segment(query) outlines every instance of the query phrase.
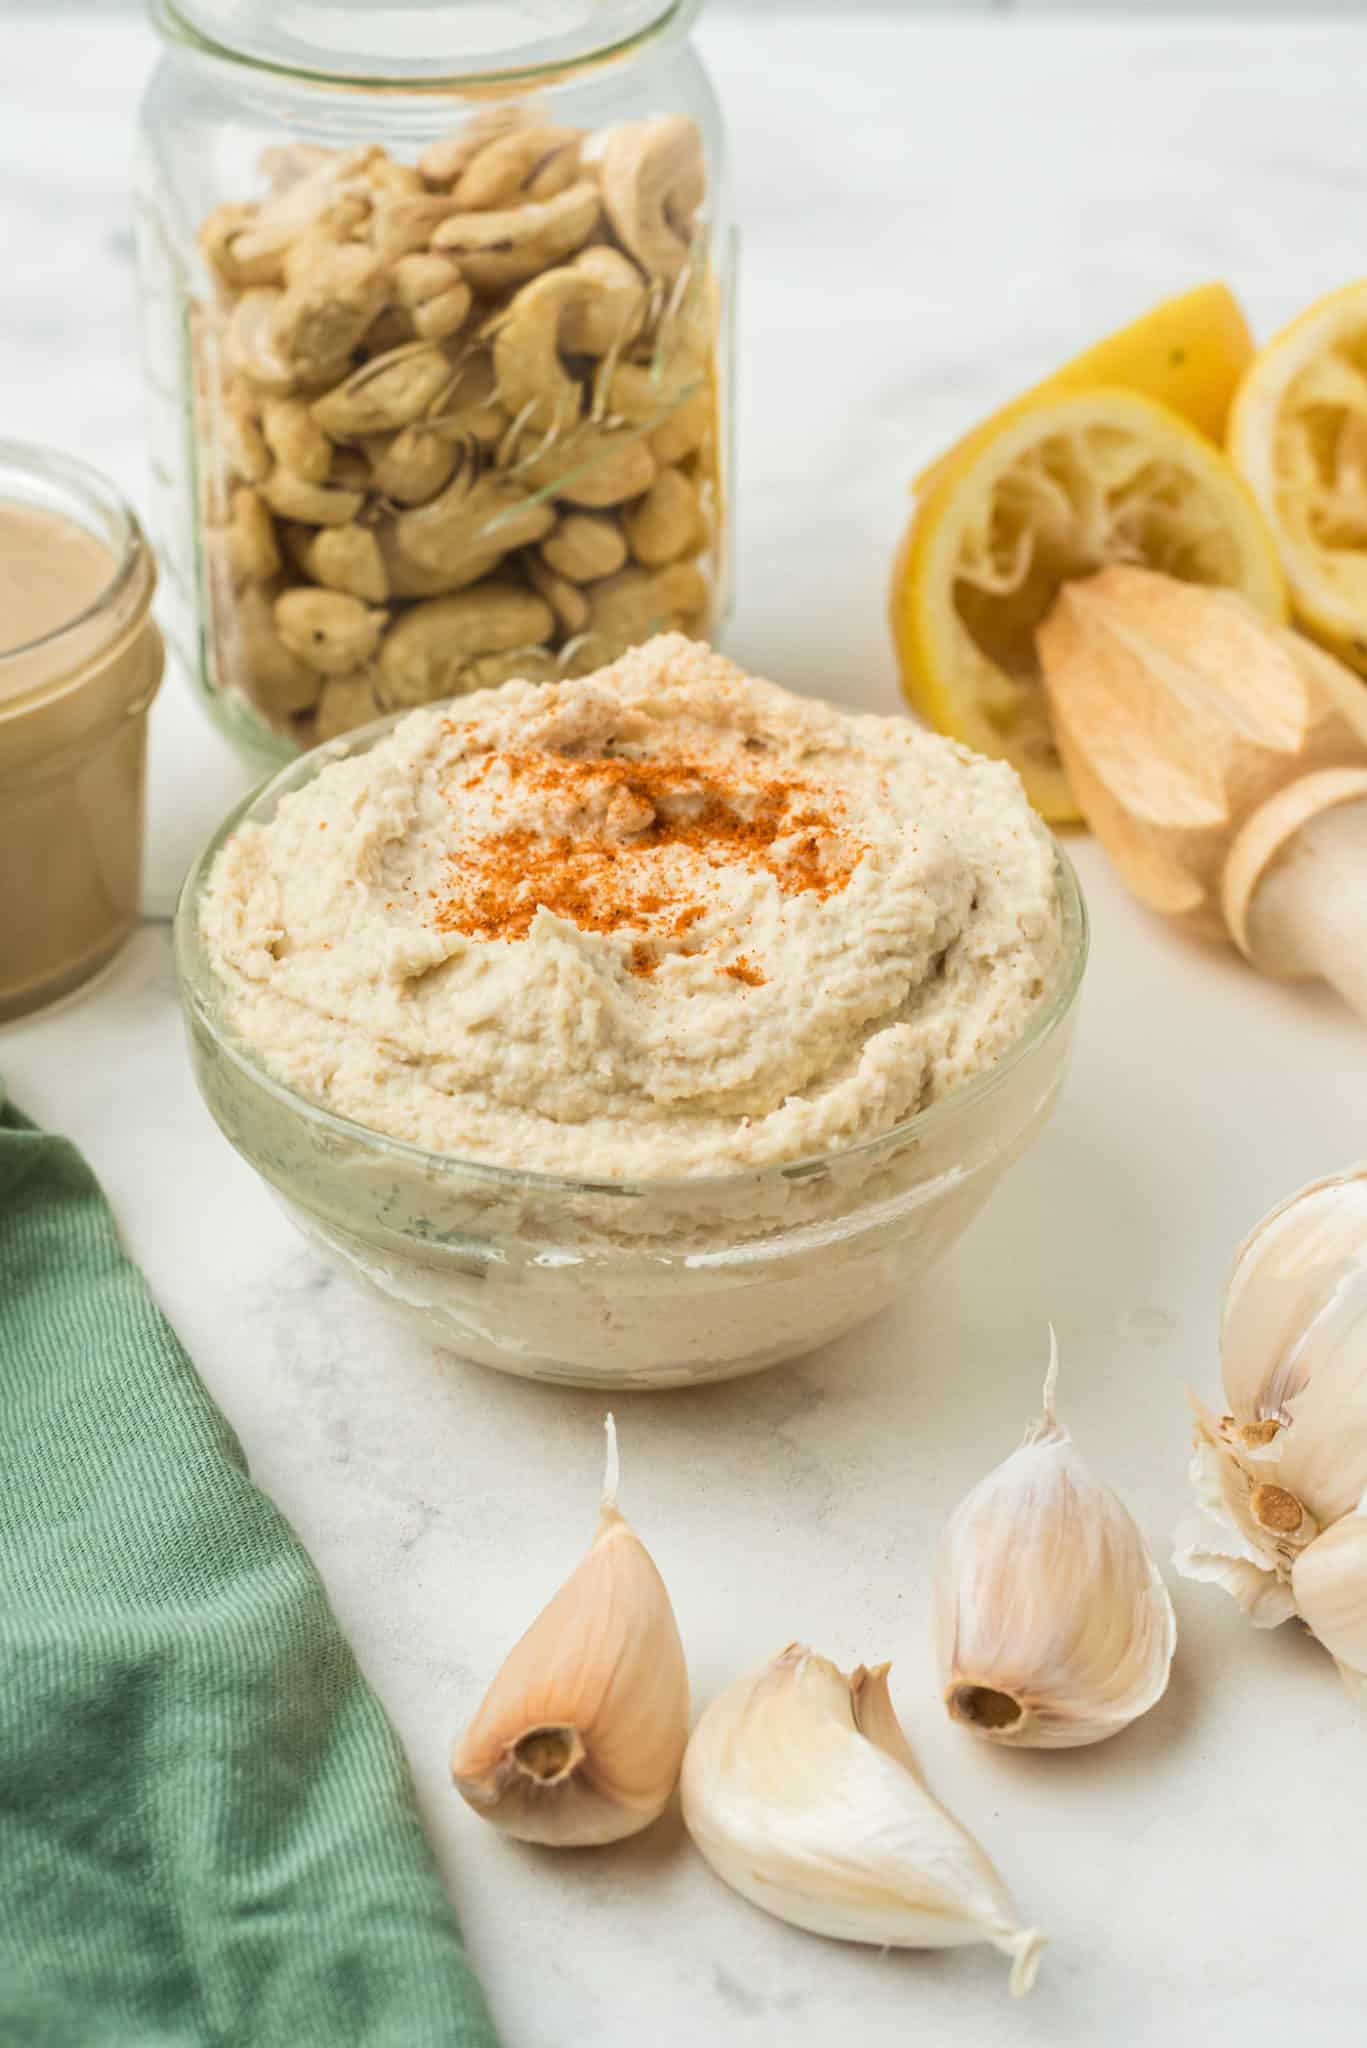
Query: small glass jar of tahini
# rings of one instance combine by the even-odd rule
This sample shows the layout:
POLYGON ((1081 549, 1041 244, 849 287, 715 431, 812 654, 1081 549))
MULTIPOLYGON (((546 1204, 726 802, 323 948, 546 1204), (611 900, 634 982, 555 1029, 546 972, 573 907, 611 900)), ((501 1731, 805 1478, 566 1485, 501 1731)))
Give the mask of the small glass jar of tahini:
POLYGON ((149 612, 156 578, 153 560, 134 513, 103 478, 82 463, 39 447, 0 441, 0 1020, 24 1014, 78 987, 112 959, 136 924, 140 886, 147 714, 163 674, 162 640, 149 612))

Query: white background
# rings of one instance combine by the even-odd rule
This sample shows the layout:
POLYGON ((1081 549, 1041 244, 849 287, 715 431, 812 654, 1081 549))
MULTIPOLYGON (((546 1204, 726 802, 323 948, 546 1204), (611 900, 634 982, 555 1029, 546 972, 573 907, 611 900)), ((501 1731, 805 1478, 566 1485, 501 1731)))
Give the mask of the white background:
MULTIPOLYGON (((574 1560, 593 1526, 602 1403, 466 1369, 415 1344, 298 1241, 199 1107, 181 1048, 163 920, 187 858, 246 779, 173 677, 155 712, 146 929, 98 990, 0 1036, 0 1069, 21 1105, 85 1145, 154 1288, 324 1574, 340 1616, 406 1740, 434 1841, 510 2048, 813 2048, 856 2028, 867 2048, 1012 2042, 1078 2048, 1339 2041, 1361 2025, 1367 1747, 1325 1658, 1295 1629, 1257 1637, 1215 1590, 1174 1585, 1183 1640, 1169 1696, 1143 1723, 1105 1748, 1060 1757, 998 1755, 948 1727, 935 1701, 925 1637, 928 1555, 943 1515, 1030 1419, 1051 1316, 1063 1346, 1062 1408, 1088 1452, 1134 1507, 1162 1559, 1185 1493, 1186 1381, 1212 1393, 1221 1278, 1239 1235, 1283 1193, 1363 1151, 1364 1034, 1327 996, 1264 985, 1228 956, 1186 945, 1125 899, 1090 843, 1076 849, 1096 925, 1075 1070, 1054 1122, 929 1289, 817 1358, 728 1389, 620 1401, 625 1496, 674 1593, 699 1699, 797 1635, 844 1663, 893 1656, 895 1698, 935 1786, 988 1843, 1028 1913, 1055 1937, 1032 2000, 1011 2008, 996 1955, 882 1956, 796 1935, 727 1895, 695 1859, 673 1818, 625 1848, 558 1860, 497 1840, 450 1795, 444 1756, 502 1652, 574 1560)), ((884 621, 884 585, 912 471, 952 433, 1092 335, 1203 276, 1228 275, 1261 332, 1366 266, 1367 32, 1349 21, 949 21, 831 9, 716 11, 701 33, 730 117, 744 246, 740 333, 739 601, 726 645, 741 661, 794 687, 893 712, 899 703, 884 621)), ((152 43, 133 16, 10 12, 0 73, 0 427, 83 452, 140 497, 144 465, 124 184, 130 126, 152 43)))

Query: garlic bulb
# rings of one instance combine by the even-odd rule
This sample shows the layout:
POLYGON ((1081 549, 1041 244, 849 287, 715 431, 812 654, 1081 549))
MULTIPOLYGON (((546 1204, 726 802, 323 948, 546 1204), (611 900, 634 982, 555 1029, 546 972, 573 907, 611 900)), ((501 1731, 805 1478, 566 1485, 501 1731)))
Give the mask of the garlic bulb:
POLYGON ((1171 1600, 1136 1524, 1114 1493, 1093 1477, 1053 1412, 1058 1350, 1051 1331, 1051 1358, 1044 1389, 1044 1418, 1029 1429, 1021 1447, 986 1477, 960 1504, 941 1535, 935 1571, 934 1628, 945 1701, 951 1716, 992 1742, 1020 1747, 1066 1747, 1091 1743, 1113 1735, 1155 1704, 1166 1688, 1177 1635, 1171 1600))
POLYGON ((1367 1168, 1312 1182, 1268 1214, 1240 1246, 1227 1288, 1221 1327, 1222 1374, 1227 1408, 1218 1418, 1199 1404, 1191 1475, 1199 1512, 1178 1527, 1174 1561, 1187 1577, 1222 1584, 1258 1626, 1271 1627, 1298 1613, 1331 1652, 1351 1684, 1367 1673, 1367 1625, 1354 1626, 1357 1609, 1367 1610, 1367 1535, 1359 1506, 1367 1489, 1367 1168))
POLYGON ((669 1597, 652 1559, 616 1507, 617 1469, 615 1426, 607 1416, 607 1465, 598 1532, 582 1562, 511 1650, 453 1756, 451 1768, 457 1788, 478 1814, 519 1839, 559 1846, 589 1846, 615 1841, 643 1829, 661 1813, 674 1790, 687 1741, 689 1701, 685 1658, 669 1597))
POLYGON ((879 1946, 950 1947, 987 1940, 1012 1958, 1011 1988, 1016 1995, 1031 1988, 1045 1937, 1022 1925, 1002 1880, 980 1847, 926 1789, 896 1718, 887 1690, 887 1665, 846 1675, 803 1645, 793 1644, 763 1669, 735 1683, 706 1710, 689 1744, 682 1776, 683 1817, 695 1842, 718 1876, 749 1900, 798 1928, 879 1946))
POLYGON ((1291 1582, 1296 1608, 1312 1632, 1333 1657, 1345 1682, 1354 1694, 1367 1703, 1367 1498, 1352 1512, 1331 1525, 1293 1562, 1291 1582))

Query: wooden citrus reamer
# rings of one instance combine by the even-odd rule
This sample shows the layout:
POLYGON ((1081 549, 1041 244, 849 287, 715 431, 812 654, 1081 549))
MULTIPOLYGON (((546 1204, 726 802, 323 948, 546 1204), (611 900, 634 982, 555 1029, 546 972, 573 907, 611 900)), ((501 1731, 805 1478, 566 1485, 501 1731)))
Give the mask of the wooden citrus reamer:
POLYGON ((1036 636, 1057 742, 1070 781, 1087 820, 1140 900, 1207 936, 1229 935, 1253 965, 1272 976, 1327 979, 1367 1021, 1367 683, 1295 631, 1267 624, 1240 597, 1135 567, 1113 566, 1065 586, 1036 636))

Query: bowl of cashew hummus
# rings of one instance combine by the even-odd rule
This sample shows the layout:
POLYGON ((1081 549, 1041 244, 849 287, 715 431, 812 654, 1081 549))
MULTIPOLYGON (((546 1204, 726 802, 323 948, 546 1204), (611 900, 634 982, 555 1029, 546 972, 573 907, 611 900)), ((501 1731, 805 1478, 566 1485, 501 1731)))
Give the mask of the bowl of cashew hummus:
POLYGON ((550 684, 516 681, 384 721, 304 755, 228 818, 189 874, 177 919, 177 958, 195 1072, 212 1115, 299 1225, 451 1351, 522 1375, 588 1386, 666 1387, 746 1373, 823 1345, 884 1306, 945 1252, 1042 1125, 1061 1089, 1086 953, 1086 916, 1073 872, 1007 768, 895 718, 855 714, 749 676, 702 644, 669 634, 594 673, 550 684))

